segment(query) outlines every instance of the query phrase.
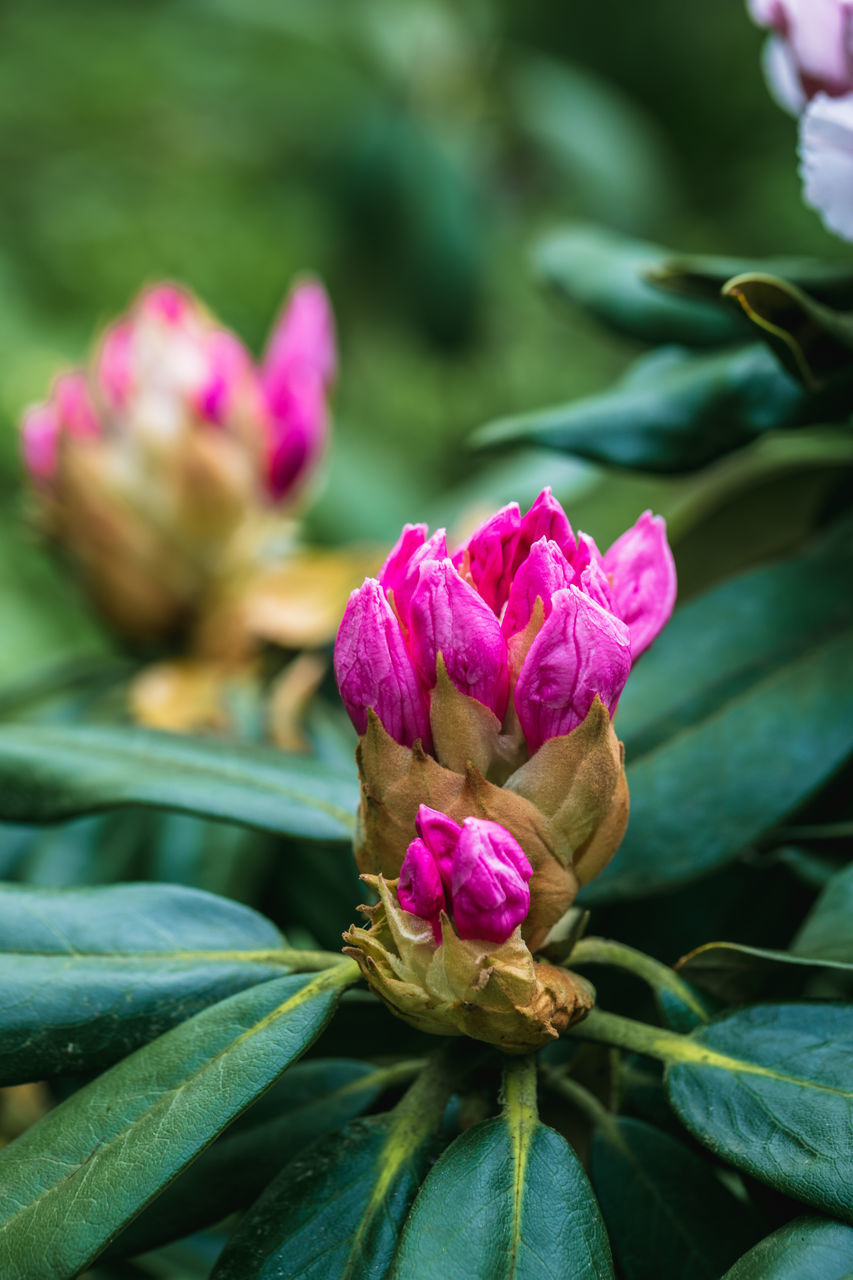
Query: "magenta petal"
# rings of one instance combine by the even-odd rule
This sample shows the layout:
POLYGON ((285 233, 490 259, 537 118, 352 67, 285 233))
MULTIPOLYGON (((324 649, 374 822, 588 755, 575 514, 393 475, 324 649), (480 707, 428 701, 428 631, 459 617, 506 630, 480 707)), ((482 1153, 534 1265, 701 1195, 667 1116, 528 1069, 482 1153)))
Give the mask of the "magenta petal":
POLYGON ((60 424, 54 407, 50 404, 42 404, 31 407, 25 414, 22 426, 21 444, 24 463, 32 479, 43 484, 51 480, 55 471, 58 457, 60 430, 60 424))
POLYGON ((449 891, 452 859, 462 827, 447 815, 426 805, 420 804, 416 820, 416 830, 431 852, 436 861, 446 887, 449 891))
POLYGON ((543 537, 556 543, 569 561, 573 560, 575 549, 575 540, 569 521, 561 504, 554 498, 550 487, 546 487, 539 495, 521 521, 520 535, 517 547, 515 562, 516 567, 523 561, 532 546, 543 537))
POLYGON ((275 413, 271 413, 268 428, 268 490, 274 500, 279 501, 286 497, 321 455, 326 439, 328 424, 325 390, 318 376, 310 369, 295 370, 288 383, 280 388, 275 413))
POLYGON ((530 891, 527 883, 532 875, 532 868, 519 844, 505 828, 494 822, 469 817, 463 824, 453 861, 451 888, 453 920, 458 935, 464 939, 480 939, 497 943, 505 942, 529 913, 530 891))
POLYGON ((436 921, 440 913, 445 907, 445 893, 436 859, 424 841, 419 838, 410 843, 402 864, 397 892, 398 901, 403 909, 425 920, 436 921))
POLYGON ((368 578, 363 585, 350 596, 336 639, 334 653, 334 668, 341 697, 353 723, 360 734, 366 731, 368 708, 374 709, 387 733, 400 744, 411 747, 419 737, 427 749, 430 744, 429 720, 426 700, 394 614, 377 580, 368 578))
POLYGON ((419 546, 414 548, 406 566, 402 566, 393 586, 395 610, 403 625, 408 629, 411 598, 418 584, 422 567, 432 562, 443 561, 447 558, 446 533, 445 529, 439 529, 428 538, 419 546))
POLYGON ((316 281, 308 279, 296 285, 291 292, 273 329, 262 363, 262 378, 271 404, 275 405, 282 388, 287 385, 296 369, 310 369, 326 389, 334 379, 337 364, 334 321, 330 303, 323 287, 316 281))
POLYGON ((123 320, 109 327, 104 335, 97 361, 96 378, 98 388, 109 407, 123 408, 133 390, 135 329, 131 322, 123 320))
POLYGON ((597 694, 612 714, 627 679, 631 666, 630 634, 626 626, 576 587, 555 593, 551 614, 534 640, 522 666, 514 696, 517 713, 531 755, 549 738, 566 735, 585 719, 597 694))
POLYGON ((487 705, 501 721, 505 713, 508 697, 507 645, 495 614, 469 583, 461 578, 449 559, 426 562, 421 568, 418 583, 412 595, 409 610, 409 645, 421 679, 430 688, 436 683, 438 653, 442 654, 451 681, 464 693, 487 705))
POLYGON ((496 615, 500 614, 509 593, 520 527, 520 513, 517 504, 512 503, 501 509, 477 528, 453 559, 456 564, 460 554, 467 549, 469 571, 475 588, 496 615))
POLYGON ((426 524, 408 524, 404 526, 399 538, 389 553, 378 575, 378 580, 386 592, 390 590, 397 594, 399 586, 406 574, 412 555, 425 544, 428 529, 426 524))
POLYGON ((558 590, 567 588, 575 580, 575 573, 556 541, 541 537, 530 549, 529 553, 515 573, 502 623, 503 634, 508 638, 523 630, 529 621, 537 598, 542 598, 546 618, 550 612, 552 595, 558 590))
POLYGON ((98 416, 92 401, 86 376, 82 371, 75 371, 59 377, 54 384, 52 398, 62 429, 77 438, 97 438, 101 433, 101 427, 98 416))
POLYGON ((604 567, 612 581, 614 610, 630 628, 633 661, 652 643, 671 615, 676 595, 677 583, 674 561, 666 537, 665 520, 646 510, 631 529, 625 532, 608 550, 604 557, 604 567))

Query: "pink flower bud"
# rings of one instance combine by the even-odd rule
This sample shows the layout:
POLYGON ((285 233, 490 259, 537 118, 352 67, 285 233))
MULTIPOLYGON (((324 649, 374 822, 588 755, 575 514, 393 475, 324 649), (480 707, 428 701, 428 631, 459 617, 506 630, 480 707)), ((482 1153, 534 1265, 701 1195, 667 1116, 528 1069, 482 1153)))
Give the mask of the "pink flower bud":
POLYGON ((546 487, 538 496, 521 521, 520 533, 515 556, 515 568, 517 568, 529 552, 532 546, 543 537, 556 543, 568 561, 573 562, 576 547, 575 540, 570 524, 560 503, 554 498, 550 487, 546 487))
POLYGON ((675 600, 677 583, 674 562, 666 537, 665 520, 646 511, 609 549, 602 562, 611 580, 616 613, 630 628, 632 659, 636 660, 654 640, 670 617, 675 600))
POLYGON ((56 471, 61 437, 65 434, 80 439, 99 437, 101 426, 89 393, 85 376, 80 370, 60 376, 55 382, 48 403, 31 407, 25 415, 22 426, 22 449, 25 465, 34 480, 43 486, 52 479, 56 471))
POLYGON ((516 685, 514 697, 516 710, 530 753, 534 753, 548 739, 566 734, 583 722, 597 694, 612 715, 631 668, 630 632, 625 625, 574 585, 553 595, 551 613, 530 647, 516 685))
POLYGON ((104 401, 110 408, 121 409, 126 405, 131 394, 134 380, 133 363, 134 329, 130 322, 122 321, 109 327, 103 337, 96 370, 96 381, 104 401))
POLYGON ((458 842, 461 826, 447 815, 422 803, 419 807, 415 822, 416 830, 434 858, 446 887, 450 887, 452 856, 458 842))
POLYGON ((508 638, 524 629, 529 622, 537 597, 542 600, 546 618, 551 611, 551 600, 554 593, 571 585, 575 580, 575 571, 556 542, 543 536, 533 544, 526 558, 520 565, 514 577, 502 623, 503 634, 508 638))
POLYGON ((428 529, 425 524, 410 524, 406 523, 399 538, 389 553, 378 575, 378 579, 384 590, 397 592, 399 584, 404 578, 413 554, 423 546, 427 538, 428 529))
POLYGON ((395 741, 410 747, 420 738, 428 750, 430 743, 429 721, 426 702, 397 620, 378 581, 369 579, 350 596, 335 642, 334 665, 339 691, 351 719, 360 734, 366 731, 368 708, 374 709, 386 731, 395 741))
POLYGON ((520 529, 520 512, 517 504, 513 503, 504 507, 479 526, 453 558, 453 562, 466 577, 469 573, 475 589, 496 615, 499 615, 508 597, 520 529))
POLYGON ((804 202, 819 212, 827 228, 846 240, 853 241, 853 92, 841 98, 832 98, 820 93, 810 102, 800 121, 800 152, 804 202))
POLYGON ((318 280, 306 279, 294 287, 286 301, 272 332, 263 360, 262 377, 269 401, 275 412, 279 393, 285 391, 296 369, 310 369, 327 389, 336 377, 337 361, 334 319, 327 294, 318 280))
POLYGON ((300 478, 306 475, 322 452, 327 435, 328 425, 325 387, 312 370, 295 370, 288 382, 278 389, 275 414, 270 418, 268 456, 268 490, 274 501, 280 501, 293 489, 300 478))
MULTIPOLYGON (((431 561, 441 561, 447 558, 446 534, 444 529, 440 529, 417 546, 415 533, 406 540, 405 531, 382 570, 380 580, 385 589, 393 591, 395 609, 404 627, 408 628, 409 611, 412 595, 418 583, 421 567, 431 561), (404 560, 404 554, 410 549, 408 558, 404 560)), ((427 526, 414 526, 416 530, 423 528, 425 534, 427 526)))
POLYGON ((803 93, 807 99, 822 91, 835 98, 853 92, 853 5, 850 0, 748 0, 750 12, 757 23, 772 30, 785 45, 798 74, 803 93))
POLYGON ((509 685, 506 642, 495 614, 469 583, 462 579, 449 559, 423 563, 409 607, 409 646, 420 676, 426 686, 432 688, 437 680, 437 660, 439 653, 443 656, 448 675, 457 688, 489 707, 502 722, 506 709, 509 685))
POLYGON ((496 943, 505 942, 527 915, 530 907, 529 881, 532 875, 532 868, 520 845, 505 828, 494 822, 468 817, 463 824, 452 862, 451 896, 454 927, 459 937, 465 939, 481 939, 496 943))
POLYGON ((439 916, 446 904, 445 893, 438 865, 431 851, 422 839, 415 839, 409 845, 401 868, 397 894, 400 905, 406 911, 432 923, 435 939, 438 944, 441 940, 439 916))

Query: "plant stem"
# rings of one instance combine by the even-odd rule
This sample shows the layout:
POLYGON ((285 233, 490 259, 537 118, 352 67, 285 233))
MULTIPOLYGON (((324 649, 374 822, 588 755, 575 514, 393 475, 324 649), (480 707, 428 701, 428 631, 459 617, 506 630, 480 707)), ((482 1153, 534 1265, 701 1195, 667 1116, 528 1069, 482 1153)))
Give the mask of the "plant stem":
POLYGON ((617 966, 631 972, 646 982, 657 992, 663 990, 667 991, 685 1005, 700 1022, 708 1022, 708 1014, 705 1006, 690 986, 686 983, 668 966, 639 950, 611 940, 595 937, 588 937, 580 940, 573 949, 568 961, 573 967, 588 964, 596 964, 617 966))
POLYGON ((594 1009, 583 1021, 570 1028, 564 1034, 637 1052, 656 1058, 666 1063, 685 1061, 693 1062, 722 1060, 722 1056, 699 1046, 690 1037, 598 1009, 594 1009))
POLYGON ((318 950, 305 950, 284 947, 268 953, 271 961, 281 963, 296 972, 304 972, 317 971, 333 967, 340 963, 343 958, 342 953, 318 950))

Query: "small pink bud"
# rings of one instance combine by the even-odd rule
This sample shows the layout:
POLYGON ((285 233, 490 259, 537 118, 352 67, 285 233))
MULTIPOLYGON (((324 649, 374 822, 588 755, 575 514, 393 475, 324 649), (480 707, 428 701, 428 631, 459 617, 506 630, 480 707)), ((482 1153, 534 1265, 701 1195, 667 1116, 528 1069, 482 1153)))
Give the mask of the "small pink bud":
POLYGON ((414 553, 423 546, 427 538, 428 529, 425 524, 408 524, 404 525, 400 536, 388 555, 378 575, 378 579, 384 590, 398 593, 399 585, 405 576, 414 553))
POLYGON ((431 741, 426 701, 396 618, 378 581, 368 578, 361 588, 351 594, 336 639, 334 651, 334 667, 341 698, 359 734, 366 732, 368 709, 372 707, 389 735, 400 744, 410 747, 420 738, 428 750, 431 741))
POLYGON ((446 904, 445 893, 438 865, 433 854, 422 839, 415 839, 409 845, 401 869, 397 893, 398 901, 404 910, 432 923, 436 943, 441 941, 439 916, 446 904))
POLYGON ((226 422, 254 378, 252 362, 247 350, 235 335, 224 329, 213 329, 206 337, 205 352, 208 369, 207 376, 195 394, 195 406, 200 417, 219 426, 226 422))
POLYGON ((47 484, 55 473, 58 457, 60 425, 55 409, 50 403, 32 406, 25 414, 22 425, 22 452, 25 465, 32 479, 42 485, 47 484))
POLYGON ((104 335, 97 363, 96 374, 97 385, 107 405, 113 408, 121 409, 126 405, 133 389, 134 379, 133 349, 134 345, 134 327, 129 321, 123 320, 109 327, 104 335))
POLYGON ((575 572, 557 543, 543 536, 535 542, 515 574, 502 624, 503 633, 508 638, 524 629, 529 621, 537 598, 542 600, 546 618, 551 610, 551 600, 554 593, 571 585, 575 580, 575 572))
POLYGON ((408 629, 410 607, 412 596, 418 584, 422 567, 432 562, 441 561, 447 559, 446 533, 445 529, 439 529, 419 546, 414 548, 406 566, 401 564, 395 581, 387 586, 394 592, 394 607, 404 627, 408 629))
POLYGON ((448 675, 458 689, 489 707, 502 722, 508 697, 507 645, 494 612, 468 583, 461 578, 449 559, 423 563, 409 607, 409 645, 421 679, 430 688, 436 684, 438 653, 442 654, 448 675))
POLYGON ((81 371, 75 371, 61 376, 57 379, 53 389, 52 397, 62 430, 78 438, 96 438, 102 433, 98 417, 90 395, 86 375, 81 371))
POLYGON ((508 597, 520 528, 520 512, 517 504, 513 503, 504 507, 479 526, 454 556, 454 565, 466 568, 476 589, 495 614, 499 615, 508 597))
POLYGON ((271 407, 276 410, 279 396, 297 369, 310 369, 326 389, 331 384, 336 374, 337 362, 334 320, 328 297, 320 282, 309 279, 295 285, 287 299, 271 334, 263 360, 262 376, 271 407))
POLYGON ((280 501, 293 489, 297 482, 312 466, 322 452, 328 431, 328 420, 325 389, 316 374, 309 370, 294 372, 286 388, 282 386, 279 391, 276 415, 271 418, 269 427, 268 490, 274 501, 280 501))
POLYGON ((101 434, 100 423, 89 393, 85 376, 82 371, 75 371, 61 376, 54 382, 49 403, 34 406, 25 414, 22 426, 22 449, 25 465, 33 479, 43 485, 53 478, 57 465, 61 437, 66 433, 78 439, 95 438, 101 434))
POLYGON ((532 875, 532 868, 520 845, 506 829, 495 822, 468 817, 463 823, 452 863, 451 895, 454 926, 460 938, 485 940, 497 943, 504 943, 527 916, 530 906, 530 891, 527 883, 532 875))
POLYGON ((552 597, 552 612, 533 642, 523 664, 515 689, 514 700, 520 723, 531 755, 549 738, 565 735, 582 723, 598 694, 612 715, 631 668, 630 634, 626 626, 573 585, 552 597))
POLYGON ((420 804, 415 823, 417 831, 434 858, 446 887, 450 886, 452 857, 458 841, 462 827, 447 815, 424 804, 420 804))
POLYGON ((575 540, 570 524, 560 503, 554 498, 550 487, 546 487, 539 495, 521 521, 520 534, 516 552, 515 563, 516 567, 523 561, 532 546, 543 537, 556 543, 567 559, 572 562, 575 551, 575 540))
POLYGON ((670 617, 675 600, 677 585, 674 561, 666 537, 665 520, 646 511, 640 516, 635 525, 615 541, 604 556, 603 565, 612 582, 614 611, 630 628, 632 657, 635 661, 654 640, 670 617))

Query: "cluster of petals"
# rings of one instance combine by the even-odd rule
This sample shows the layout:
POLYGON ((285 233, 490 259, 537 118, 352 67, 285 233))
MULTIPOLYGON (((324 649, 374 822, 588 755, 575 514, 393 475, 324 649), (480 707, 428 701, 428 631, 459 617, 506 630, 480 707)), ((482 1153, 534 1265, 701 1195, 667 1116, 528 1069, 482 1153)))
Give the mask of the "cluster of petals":
POLYGON ((806 202, 819 211, 829 229, 847 239, 853 239, 853 0, 748 0, 750 12, 757 23, 772 32, 765 48, 765 73, 773 95, 785 109, 800 117, 800 150, 806 202))
POLYGON ((581 532, 575 535, 560 504, 546 488, 523 517, 514 503, 487 519, 451 556, 443 529, 429 536, 426 525, 407 525, 376 579, 368 579, 350 598, 335 645, 335 670, 342 699, 359 733, 365 732, 369 707, 373 709, 392 738, 409 747, 418 739, 430 748, 429 698, 439 676, 439 657, 456 688, 489 708, 501 724, 517 721, 531 755, 549 738, 567 734, 584 720, 597 694, 613 713, 634 660, 648 647, 670 616, 676 592, 675 570, 662 519, 647 512, 602 555, 591 538, 581 532))
POLYGON ((77 370, 56 379, 48 402, 32 407, 24 417, 22 443, 25 464, 34 481, 48 488, 56 474, 63 441, 112 438, 145 440, 146 447, 169 447, 187 431, 199 428, 226 432, 247 440, 258 451, 260 491, 276 502, 291 493, 321 454, 327 430, 327 393, 336 369, 334 325, 328 298, 319 282, 305 279, 294 287, 275 325, 261 364, 256 366, 244 345, 233 333, 220 325, 187 289, 167 282, 145 288, 126 313, 105 330, 90 371, 77 370))
POLYGON ((443 913, 452 920, 457 934, 461 939, 474 939, 503 944, 528 914, 530 903, 529 881, 534 871, 520 845, 504 827, 495 822, 469 817, 460 825, 441 812, 421 804, 416 820, 417 838, 410 843, 400 873, 397 895, 403 909, 431 923, 436 943, 442 943, 440 919, 443 913))

